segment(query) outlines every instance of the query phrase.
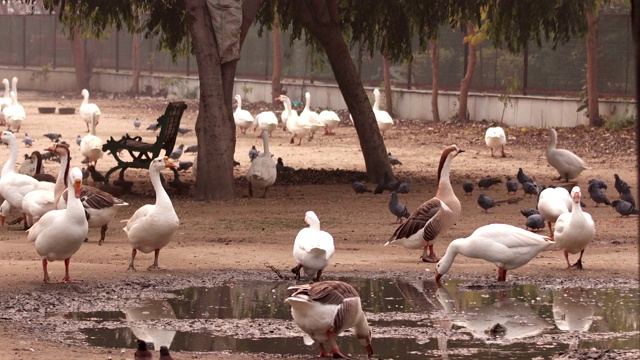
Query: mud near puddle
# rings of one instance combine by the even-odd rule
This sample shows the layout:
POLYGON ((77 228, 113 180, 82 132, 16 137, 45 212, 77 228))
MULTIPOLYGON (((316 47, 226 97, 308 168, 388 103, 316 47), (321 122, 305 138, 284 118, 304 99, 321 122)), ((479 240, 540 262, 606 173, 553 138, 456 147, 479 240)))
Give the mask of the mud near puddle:
MULTIPOLYGON (((510 277, 506 284, 496 284, 494 278, 474 277, 462 279, 446 279, 444 288, 436 289, 431 278, 396 272, 372 273, 336 273, 330 278, 347 279, 358 289, 374 333, 374 350, 379 357, 410 359, 447 355, 451 358, 473 357, 482 358, 501 356, 524 358, 560 356, 567 358, 588 358, 597 354, 619 358, 638 358, 640 345, 638 338, 638 290, 636 281, 615 279, 548 280, 531 277, 510 277), (506 333, 486 331, 496 323, 506 326, 506 333), (562 313, 562 306, 575 311, 562 313)), ((73 345, 132 348, 134 338, 144 336, 139 331, 160 330, 159 342, 167 341, 173 351, 207 352, 222 351, 299 355, 315 355, 317 348, 303 345, 300 331, 291 320, 288 306, 282 302, 288 294, 286 287, 294 281, 277 279, 271 271, 211 271, 197 276, 166 273, 150 278, 135 278, 122 283, 90 287, 76 284, 42 286, 38 290, 19 294, 3 294, 0 298, 0 324, 11 324, 46 340, 73 345)), ((350 333, 338 340, 342 349, 354 356, 364 358, 362 348, 350 333)))

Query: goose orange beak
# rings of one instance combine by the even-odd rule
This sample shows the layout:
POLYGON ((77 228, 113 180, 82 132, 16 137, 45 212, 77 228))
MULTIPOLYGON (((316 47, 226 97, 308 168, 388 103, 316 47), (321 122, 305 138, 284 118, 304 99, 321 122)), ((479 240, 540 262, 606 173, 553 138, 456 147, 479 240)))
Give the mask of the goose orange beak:
POLYGON ((168 168, 173 168, 173 169, 177 168, 177 165, 175 163, 171 162, 167 156, 164 157, 165 167, 168 168))
POLYGON ((81 192, 82 179, 75 179, 74 185, 73 185, 75 192, 75 194, 76 198, 80 198, 81 192))

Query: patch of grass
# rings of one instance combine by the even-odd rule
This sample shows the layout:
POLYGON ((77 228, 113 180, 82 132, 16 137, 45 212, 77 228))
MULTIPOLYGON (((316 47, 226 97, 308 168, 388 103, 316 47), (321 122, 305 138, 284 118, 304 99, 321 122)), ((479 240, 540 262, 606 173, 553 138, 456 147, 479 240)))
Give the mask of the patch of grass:
POLYGON ((614 116, 609 119, 605 122, 605 128, 609 130, 616 130, 634 126, 636 126, 637 120, 635 114, 628 115, 624 115, 614 116))

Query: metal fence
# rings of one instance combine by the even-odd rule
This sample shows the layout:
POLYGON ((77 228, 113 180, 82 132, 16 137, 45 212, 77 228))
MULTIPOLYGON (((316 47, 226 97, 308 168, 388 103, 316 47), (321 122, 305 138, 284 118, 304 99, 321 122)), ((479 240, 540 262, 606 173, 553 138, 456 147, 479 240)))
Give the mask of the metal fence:
MULTIPOLYGON (((524 89, 524 55, 512 55, 505 50, 495 49, 486 41, 478 45, 478 57, 471 90, 503 93, 510 87, 521 93, 545 95, 577 95, 586 82, 586 39, 575 39, 553 51, 549 44, 539 48, 530 48, 527 55, 528 63, 526 89, 524 89)), ((27 67, 36 69, 73 67, 72 45, 63 33, 63 27, 54 15, 36 14, 32 15, 0 15, 0 33, 5 35, 0 45, 0 65, 27 67)), ((599 19, 597 44, 598 74, 598 87, 602 97, 632 97, 634 90, 635 64, 633 58, 630 15, 604 14, 599 19)), ((282 77, 336 83, 333 74, 324 55, 310 53, 302 41, 290 45, 286 31, 283 35, 282 77)), ((95 68, 129 72, 132 67, 132 35, 116 30, 105 40, 85 39, 87 55, 95 59, 95 68)), ((462 33, 443 26, 439 43, 439 83, 443 90, 457 90, 463 76, 465 47, 462 33)), ((250 31, 245 41, 237 70, 237 78, 270 79, 272 62, 272 34, 267 31, 259 38, 255 26, 250 31)), ((142 71, 148 73, 183 74, 189 76, 197 75, 197 64, 194 56, 181 59, 174 65, 168 52, 156 50, 156 40, 142 38, 141 43, 142 71)), ((424 53, 416 53, 412 62, 392 64, 391 73, 394 86, 401 88, 429 89, 432 81, 430 56, 424 53)), ((375 85, 383 82, 382 59, 378 54, 370 59, 367 55, 362 59, 361 76, 364 84, 375 85)), ((356 61, 358 50, 352 49, 352 59, 356 61)))

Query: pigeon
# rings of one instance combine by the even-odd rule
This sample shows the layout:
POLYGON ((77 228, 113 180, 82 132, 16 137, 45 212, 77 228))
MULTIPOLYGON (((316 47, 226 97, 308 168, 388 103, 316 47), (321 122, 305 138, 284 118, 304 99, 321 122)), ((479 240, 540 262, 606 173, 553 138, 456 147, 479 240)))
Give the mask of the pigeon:
POLYGON ((526 182, 532 182, 533 184, 534 180, 533 179, 524 173, 522 168, 519 168, 517 175, 517 180, 522 184, 524 184, 526 182))
POLYGON ((618 174, 614 174, 615 181, 614 185, 619 194, 622 194, 624 189, 627 188, 629 188, 628 184, 623 180, 620 178, 618 174))
POLYGON ((82 174, 82 182, 85 183, 86 183, 86 180, 90 177, 90 173, 85 167, 81 168, 82 174))
POLYGON ((42 156, 43 160, 50 161, 56 161, 57 156, 54 152, 48 151, 46 151, 42 153, 42 156))
POLYGON ((481 179, 478 183, 478 185, 480 189, 487 189, 492 186, 499 183, 502 183, 502 179, 490 177, 486 177, 481 179))
POLYGON ((389 152, 388 154, 388 158, 390 163, 392 166, 399 165, 403 165, 403 164, 399 159, 395 157, 389 152))
POLYGON ((525 195, 528 194, 532 196, 534 195, 537 196, 540 192, 540 190, 536 182, 526 182, 522 184, 525 195))
POLYGON ((48 138, 52 141, 54 141, 61 138, 61 134, 53 132, 49 132, 51 133, 47 133, 43 135, 48 138))
POLYGON ((507 180, 506 184, 507 190, 507 194, 513 193, 515 195, 518 189, 519 185, 519 184, 516 180, 512 180, 512 178, 508 176, 507 175, 507 180))
POLYGON ((184 153, 194 153, 198 152, 198 145, 196 144, 192 145, 189 145, 184 151, 184 153))
POLYGON ((639 212, 636 206, 630 203, 623 200, 614 200, 611 204, 614 208, 622 217, 631 215, 634 214, 638 216, 639 212))
POLYGON ((161 127, 161 124, 159 123, 152 123, 145 129, 147 130, 155 132, 156 131, 161 127))
POLYGON ((24 136, 23 141, 26 146, 27 147, 31 147, 33 143, 33 142, 31 138, 28 134, 29 133, 25 133, 24 136))
POLYGON ((525 226, 527 230, 532 230, 530 231, 536 232, 540 229, 544 229, 546 225, 543 217, 539 214, 534 214, 527 217, 527 218, 525 222, 525 226))
POLYGON ((81 143, 82 142, 82 138, 81 135, 77 135, 76 142, 79 147, 81 143))
POLYGON ((403 183, 400 183, 396 191, 397 193, 401 194, 405 194, 410 192, 410 183, 406 182, 401 182, 403 183))
POLYGON ((180 144, 178 148, 174 149, 169 156, 170 159, 177 160, 180 158, 183 152, 184 146, 184 144, 180 144))
POLYGON ((184 135, 194 130, 191 129, 178 127, 178 132, 180 135, 184 135))
POLYGON ((259 152, 256 148, 254 144, 249 151, 249 155, 250 161, 252 161, 259 156, 259 152))
POLYGON ((145 360, 152 359, 152 355, 151 351, 148 350, 147 345, 145 341, 140 339, 136 340, 138 346, 136 351, 134 355, 134 359, 137 360, 145 360))
POLYGON ((277 173, 291 172, 295 170, 293 168, 289 166, 285 166, 281 157, 278 157, 277 160, 276 167, 277 173))
POLYGON ((373 192, 375 194, 380 194, 387 190, 391 192, 396 191, 400 183, 399 181, 395 180, 390 176, 389 176, 388 172, 385 172, 383 177, 379 182, 376 188, 373 192))
POLYGON ((135 129, 138 130, 141 125, 141 121, 137 118, 136 118, 133 123, 135 129))
POLYGON ((636 206, 636 204, 635 199, 631 192, 631 190, 627 187, 620 195, 620 199, 625 201, 635 206, 636 206))
POLYGON ((596 207, 598 207, 602 202, 606 205, 611 205, 611 204, 607 197, 601 189, 599 188, 597 183, 594 182, 589 184, 588 190, 589 194, 592 199, 596 203, 596 207))
POLYGON ((406 207, 403 203, 399 202, 397 194, 395 191, 391 191, 390 199, 388 207, 391 213, 397 217, 396 223, 401 222, 403 217, 409 219, 410 213, 406 207))
POLYGON ((492 208, 498 205, 494 200, 489 197, 484 195, 485 194, 480 194, 477 200, 478 205, 482 208, 485 213, 488 213, 488 209, 492 208))
POLYGON ((537 209, 533 209, 533 208, 531 209, 524 209, 520 211, 521 214, 527 218, 531 216, 532 215, 539 214, 539 212, 537 209))
POLYGON ((474 184, 470 182, 466 182, 464 183, 463 184, 463 190, 465 191, 465 195, 471 196, 474 189, 474 184))
POLYGON ((191 161, 179 161, 177 171, 182 171, 184 172, 193 166, 193 162, 191 161))
POLYGON ((370 193, 372 192, 363 182, 357 181, 353 181, 351 184, 352 187, 356 194, 360 194, 368 192, 370 193))
POLYGON ((160 356, 159 360, 173 360, 173 359, 167 346, 161 346, 160 349, 160 356))
POLYGON ((98 171, 97 171, 93 165, 88 165, 87 167, 87 171, 89 172, 92 179, 94 183, 104 183, 106 180, 104 176, 98 171))
POLYGON ((600 179, 591 179, 587 182, 590 184, 594 182, 595 182, 600 189, 602 189, 606 190, 608 187, 604 181, 600 179))

